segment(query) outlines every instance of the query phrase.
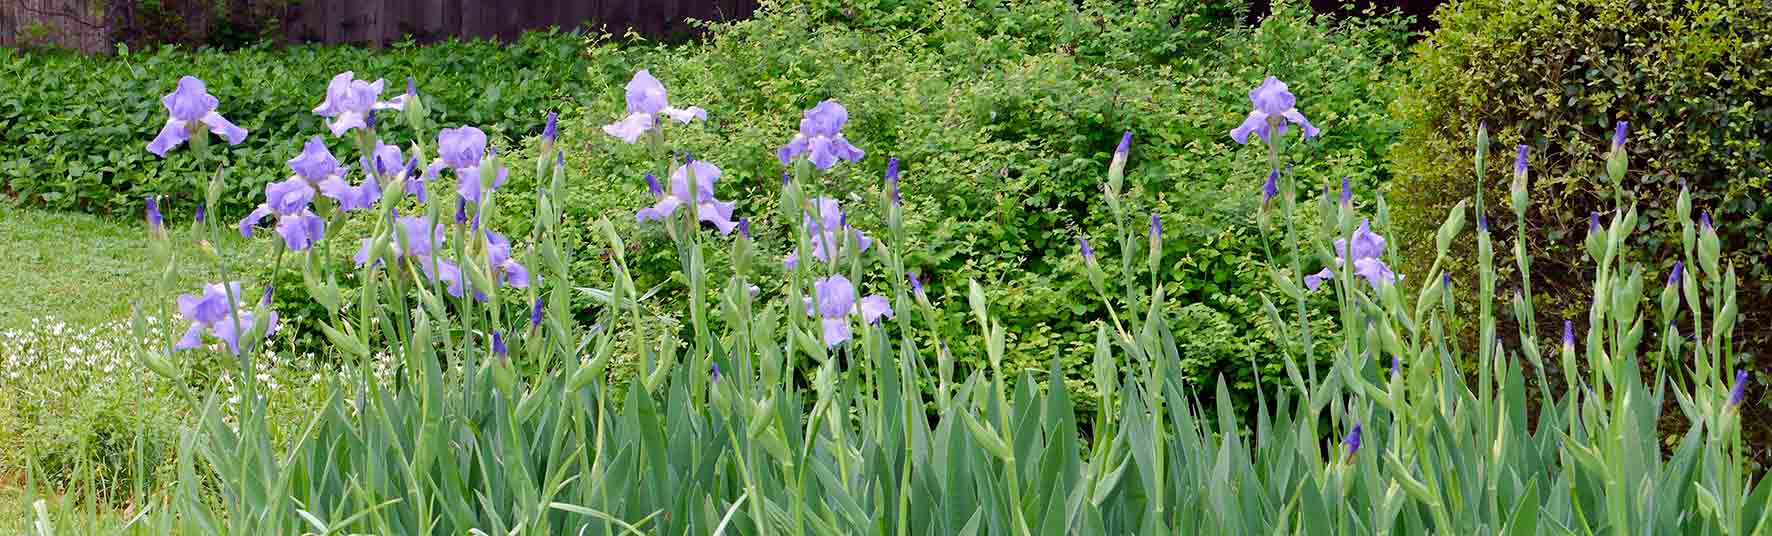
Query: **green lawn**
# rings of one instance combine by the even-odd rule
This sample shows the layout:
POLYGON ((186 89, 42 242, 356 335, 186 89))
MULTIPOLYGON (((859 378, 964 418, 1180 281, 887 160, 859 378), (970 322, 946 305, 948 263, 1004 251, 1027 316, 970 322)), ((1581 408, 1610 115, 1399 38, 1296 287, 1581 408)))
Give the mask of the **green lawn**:
MULTIPOLYGON (((0 259, 7 259, 10 265, 0 272, 0 329, 28 327, 32 319, 53 317, 74 325, 89 325, 128 317, 131 300, 150 300, 159 272, 151 257, 144 223, 138 219, 121 219, 27 208, 8 202, 0 202, 0 259)), ((213 262, 200 262, 195 233, 188 222, 169 229, 173 252, 183 261, 175 274, 175 288, 182 292, 192 291, 205 280, 215 280, 213 262)), ((264 251, 266 243, 234 239, 223 242, 232 261, 264 251)), ((238 237, 234 233, 224 231, 225 236, 238 237)))

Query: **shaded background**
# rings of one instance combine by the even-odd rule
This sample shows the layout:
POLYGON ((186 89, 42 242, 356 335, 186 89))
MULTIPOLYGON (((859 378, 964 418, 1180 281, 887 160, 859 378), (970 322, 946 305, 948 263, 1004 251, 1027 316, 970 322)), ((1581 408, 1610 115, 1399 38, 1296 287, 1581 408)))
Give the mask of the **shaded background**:
MULTIPOLYGON (((728 20, 749 17, 759 6, 756 0, 0 0, 0 46, 52 46, 90 52, 109 52, 117 42, 135 47, 160 43, 237 47, 265 40, 382 46, 410 36, 421 44, 455 37, 513 39, 525 30, 597 28, 618 34, 630 29, 653 39, 674 40, 695 34, 687 19, 728 20)), ((1396 10, 1415 17, 1411 30, 1429 29, 1431 11, 1445 0, 1310 0, 1315 12, 1356 15, 1396 10)), ((1258 21, 1269 13, 1271 0, 1249 0, 1248 21, 1258 21)))

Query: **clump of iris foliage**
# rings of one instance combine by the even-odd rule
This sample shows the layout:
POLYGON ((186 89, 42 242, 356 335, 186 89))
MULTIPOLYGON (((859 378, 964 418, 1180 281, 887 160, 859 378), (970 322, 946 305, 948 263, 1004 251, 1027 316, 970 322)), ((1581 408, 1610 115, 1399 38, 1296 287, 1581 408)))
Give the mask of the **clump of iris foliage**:
MULTIPOLYGON (((1541 348, 1530 321, 1508 337, 1496 333, 1494 246, 1510 238, 1517 252, 1528 236, 1493 237, 1478 218, 1479 280, 1454 283, 1435 262, 1427 274, 1398 275, 1382 199, 1374 218, 1356 212, 1346 183, 1339 201, 1321 196, 1330 243, 1299 241, 1296 192, 1318 185, 1289 172, 1290 149, 1334 134, 1334 124, 1312 125, 1287 85, 1271 77, 1248 94, 1253 107, 1231 137, 1263 149, 1270 174, 1260 191, 1259 227, 1295 253, 1270 276, 1291 303, 1263 303, 1282 339, 1312 339, 1307 292, 1331 293, 1341 328, 1325 367, 1305 367, 1318 345, 1298 343, 1248 415, 1231 409, 1225 383, 1197 384, 1181 375, 1164 285, 1109 280, 1100 263, 1162 263, 1163 220, 1129 211, 1123 180, 1134 136, 1124 133, 1101 184, 1120 258, 1108 260, 1079 239, 1090 285, 1114 313, 1097 328, 1090 363, 1102 403, 1080 421, 1057 359, 1046 373, 1004 371, 1005 332, 977 282, 962 296, 931 296, 904 266, 901 190, 919 185, 892 165, 867 202, 844 204, 821 192, 822 176, 868 157, 866 140, 846 136, 847 109, 830 99, 804 112, 796 136, 765 148, 786 167, 778 207, 795 226, 790 258, 757 255, 748 217, 722 196, 719 165, 677 152, 671 137, 719 111, 672 104, 659 80, 643 70, 626 86, 626 115, 608 123, 607 134, 650 149, 647 181, 657 203, 626 216, 665 229, 690 289, 686 329, 660 324, 638 306, 621 236, 600 221, 615 282, 591 326, 568 322, 569 256, 552 234, 560 223, 555 196, 572 177, 549 131, 533 167, 551 180, 532 190, 501 189, 510 166, 472 125, 441 129, 401 149, 380 142, 386 129, 431 132, 421 91, 383 99, 383 83, 338 75, 318 108, 333 135, 352 140, 364 165, 357 181, 318 143, 289 162, 296 175, 265 188, 266 202, 234 226, 210 217, 206 231, 252 233, 268 217, 278 238, 277 270, 300 270, 305 288, 329 312, 320 327, 337 351, 360 361, 386 351, 396 367, 387 384, 362 371, 304 424, 288 450, 275 449, 253 351, 278 327, 270 289, 224 279, 172 302, 189 327, 139 357, 159 375, 181 377, 180 351, 236 356, 243 401, 230 411, 211 393, 198 426, 181 437, 176 486, 130 521, 139 531, 188 533, 693 534, 1645 533, 1754 534, 1766 529, 1771 488, 1745 471, 1737 411, 1746 387, 1731 340, 1737 279, 1719 260, 1715 227, 1679 198, 1687 255, 1662 288, 1619 254, 1638 215, 1632 205, 1595 218, 1587 240, 1597 296, 1586 318, 1566 322, 1560 347, 1541 348), (966 299, 969 323, 988 353, 989 366, 958 371, 944 341, 921 345, 915 334, 938 322, 935 301, 966 299), (617 344, 641 357, 639 379, 617 397, 607 379, 617 344), (497 195, 533 200, 533 227, 498 230, 497 195), (1688 425, 1685 436, 1663 451, 1655 426, 1670 394, 1688 425), (1678 368, 1643 374, 1637 357, 1648 343, 1688 357, 1678 368), (1482 298, 1474 315, 1452 301, 1451 284, 1475 284, 1482 298), (731 278, 711 281, 705 258, 713 250, 730 250, 731 278), (333 273, 318 257, 355 251, 354 274, 333 273), (762 262, 788 266, 780 282, 751 279, 762 262), (1468 357, 1451 335, 1469 328, 1484 342, 1468 357), (335 232, 349 217, 373 220, 365 237, 335 232), (849 213, 882 213, 880 229, 855 228, 849 213), (1323 258, 1331 268, 1307 276, 1299 258, 1323 258), (339 301, 341 280, 357 286, 354 302, 339 301), (1465 357, 1479 364, 1473 379, 1456 372, 1465 357)), ((211 151, 207 131, 232 134, 203 83, 187 77, 163 101, 171 116, 152 147, 211 151)), ((1511 204, 1517 217, 1525 212, 1530 164, 1523 149, 1515 162, 1511 204)), ((1627 138, 1622 123, 1605 163, 1615 184, 1628 165, 1627 138)), ((1462 203, 1436 234, 1439 251, 1466 230, 1462 203)), ((1519 318, 1535 317, 1531 288, 1523 285, 1511 303, 1519 318)), ((150 199, 149 234, 163 245, 163 225, 150 199)), ((1488 163, 1485 138, 1474 158, 1479 177, 1488 163)), ((227 185, 213 179, 206 194, 212 206, 227 185)))

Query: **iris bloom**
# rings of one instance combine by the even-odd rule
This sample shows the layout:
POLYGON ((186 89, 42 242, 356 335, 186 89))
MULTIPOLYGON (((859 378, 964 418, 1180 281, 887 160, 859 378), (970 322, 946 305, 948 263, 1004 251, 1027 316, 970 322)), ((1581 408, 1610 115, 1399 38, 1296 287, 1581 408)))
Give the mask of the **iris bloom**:
MULTIPOLYGON (((399 239, 390 240, 388 247, 392 249, 394 257, 399 258, 410 257, 418 259, 423 262, 441 246, 446 235, 443 226, 425 218, 402 216, 396 219, 397 228, 404 236, 404 250, 399 239)), ((359 250, 354 258, 358 267, 368 263, 373 239, 363 239, 359 250)))
POLYGON ((266 201, 262 203, 238 224, 242 236, 252 237, 252 228, 266 217, 273 215, 277 216, 276 231, 283 239, 286 246, 292 250, 305 250, 324 237, 324 220, 312 212, 308 206, 315 194, 315 190, 301 177, 292 177, 287 180, 266 185, 266 201))
POLYGON ((1318 136, 1320 131, 1309 122, 1295 107, 1296 97, 1290 93, 1286 84, 1275 77, 1269 75, 1261 85, 1249 92, 1249 97, 1254 107, 1243 123, 1230 132, 1231 137, 1240 144, 1246 144, 1251 133, 1257 134, 1264 142, 1270 141, 1273 135, 1284 135, 1287 129, 1287 123, 1298 125, 1303 128, 1303 137, 1307 139, 1318 136))
POLYGON ((295 172, 296 176, 302 178, 312 187, 317 187, 323 182, 333 179, 341 179, 348 172, 333 155, 320 136, 314 136, 304 144, 302 152, 297 156, 287 161, 288 166, 295 172))
POLYGON ((630 144, 635 143, 641 135, 658 126, 660 114, 686 124, 695 119, 706 119, 706 110, 696 106, 680 109, 669 106, 665 88, 661 82, 646 70, 637 71, 625 88, 626 108, 628 114, 623 120, 602 127, 605 132, 630 144))
MULTIPOLYGON (((173 348, 182 350, 204 346, 203 337, 205 332, 227 343, 229 350, 238 355, 240 330, 250 329, 254 321, 253 312, 237 300, 243 295, 240 283, 231 281, 225 287, 221 284, 207 284, 200 294, 182 294, 177 300, 180 315, 192 323, 173 348), (228 297, 230 290, 236 301, 231 307, 228 297)), ((269 328, 267 334, 276 332, 277 326, 277 316, 274 311, 269 313, 269 328)))
POLYGON ((824 101, 804 112, 799 132, 789 143, 778 150, 776 155, 783 165, 788 165, 796 155, 806 154, 815 166, 822 170, 830 168, 840 159, 852 162, 858 161, 864 156, 864 152, 850 144, 843 135, 841 131, 848 118, 847 110, 834 99, 824 101))
MULTIPOLYGON (((1386 238, 1371 231, 1369 220, 1362 220, 1361 224, 1354 232, 1351 242, 1346 239, 1336 239, 1335 248, 1337 253, 1336 266, 1343 266, 1351 260, 1355 274, 1366 279, 1375 289, 1384 283, 1393 283, 1398 277, 1381 259, 1386 247, 1386 238)), ((1317 290, 1323 281, 1335 278, 1332 268, 1326 267, 1319 272, 1305 277, 1305 284, 1311 290, 1317 290)))
MULTIPOLYGON (((479 129, 468 125, 458 128, 441 130, 438 137, 438 159, 430 164, 425 173, 425 177, 434 177, 444 166, 454 171, 458 182, 457 193, 464 200, 471 203, 479 203, 482 193, 480 169, 487 151, 487 136, 479 129)), ((502 186, 508 178, 508 169, 500 166, 490 186, 494 190, 502 186)))
POLYGON ((369 116, 374 110, 389 109, 400 110, 404 108, 407 95, 400 95, 389 101, 380 101, 379 96, 385 84, 384 80, 378 79, 373 82, 355 79, 353 71, 346 71, 337 75, 329 82, 324 100, 312 112, 334 120, 327 125, 334 136, 340 136, 352 129, 369 129, 369 116))
POLYGON ((162 97, 161 102, 168 112, 169 118, 159 133, 147 146, 148 151, 162 157, 171 149, 183 144, 206 127, 213 133, 226 139, 230 145, 237 145, 245 139, 247 131, 230 122, 215 111, 219 103, 218 99, 207 92, 204 82, 192 76, 183 76, 174 91, 162 97))
MULTIPOLYGON (((872 240, 860 231, 849 226, 838 201, 828 197, 821 197, 813 200, 813 206, 819 216, 805 215, 804 224, 812 238, 812 256, 821 261, 829 261, 832 257, 843 245, 842 233, 850 234, 853 239, 852 244, 860 251, 866 251, 871 245, 872 240)), ((796 251, 784 258, 784 264, 788 269, 796 268, 800 252, 796 251)))
POLYGON ((669 192, 659 196, 658 201, 654 206, 639 210, 636 215, 637 222, 661 220, 674 214, 680 207, 694 203, 700 221, 711 223, 723 234, 730 234, 738 225, 732 218, 735 203, 718 200, 714 195, 715 182, 721 177, 721 169, 704 161, 692 161, 685 166, 677 166, 671 174, 669 192), (693 170, 695 187, 691 189, 688 174, 693 170))
POLYGON ((851 314, 859 314, 867 324, 877 324, 882 317, 891 318, 893 313, 886 298, 874 294, 857 300, 855 286, 843 275, 832 275, 815 282, 816 305, 811 297, 804 299, 807 315, 821 318, 824 338, 828 348, 850 339, 852 334, 848 319, 851 314))
POLYGON ((494 278, 501 283, 518 288, 527 288, 529 284, 529 270, 513 258, 511 243, 507 237, 487 229, 486 234, 488 242, 488 255, 489 261, 494 271, 494 278))
POLYGON ((372 152, 372 157, 369 161, 364 163, 365 168, 373 171, 376 176, 383 176, 398 172, 405 167, 406 160, 399 146, 384 144, 378 139, 372 152))

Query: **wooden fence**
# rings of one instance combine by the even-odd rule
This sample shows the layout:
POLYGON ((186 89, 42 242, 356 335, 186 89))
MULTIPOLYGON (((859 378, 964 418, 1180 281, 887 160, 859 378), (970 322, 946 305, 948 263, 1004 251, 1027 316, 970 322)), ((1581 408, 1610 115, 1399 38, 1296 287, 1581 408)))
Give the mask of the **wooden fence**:
POLYGON ((229 23, 251 25, 276 20, 282 26, 270 29, 292 42, 352 43, 379 46, 410 36, 424 42, 454 37, 513 39, 524 31, 558 27, 567 30, 592 27, 619 34, 629 29, 654 38, 678 38, 694 31, 686 19, 731 20, 749 17, 758 7, 758 0, 175 0, 161 0, 150 7, 136 0, 0 0, 0 46, 54 45, 90 52, 106 52, 118 41, 179 42, 198 45, 209 41, 210 32, 229 23))

